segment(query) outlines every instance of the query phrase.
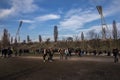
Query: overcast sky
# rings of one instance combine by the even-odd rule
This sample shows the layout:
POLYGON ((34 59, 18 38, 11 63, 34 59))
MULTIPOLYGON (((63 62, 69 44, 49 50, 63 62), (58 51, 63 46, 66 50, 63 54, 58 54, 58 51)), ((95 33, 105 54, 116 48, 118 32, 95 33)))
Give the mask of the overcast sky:
POLYGON ((19 23, 22 19, 23 23, 23 24, 20 30, 20 33, 21 41, 25 39, 27 35, 30 35, 30 37, 33 41, 37 41, 38 39, 38 35, 42 35, 42 39, 51 38, 52 41, 53 39, 53 30, 55 25, 59 26, 58 27, 59 33, 59 39, 61 39, 64 37, 72 37, 75 35, 76 35, 80 36, 81 32, 87 33, 88 31, 93 29, 97 32, 99 32, 101 29, 100 16, 96 8, 97 5, 101 5, 103 9, 103 14, 107 23, 108 27, 112 27, 111 25, 114 19, 117 23, 117 27, 120 27, 119 22, 120 24, 120 0, 0 0, 0 36, 2 36, 2 32, 4 28, 7 28, 11 36, 15 37, 16 32, 18 28, 19 23))

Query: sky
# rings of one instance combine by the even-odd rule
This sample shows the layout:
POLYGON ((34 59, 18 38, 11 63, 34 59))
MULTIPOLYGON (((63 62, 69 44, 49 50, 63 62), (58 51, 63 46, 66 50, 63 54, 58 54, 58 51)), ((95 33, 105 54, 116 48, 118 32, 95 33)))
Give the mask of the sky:
POLYGON ((0 0, 0 38, 2 37, 4 28, 8 29, 8 32, 12 35, 10 36, 15 37, 19 24, 19 23, 22 19, 23 23, 20 29, 19 34, 21 38, 21 41, 26 40, 27 36, 28 35, 29 35, 31 40, 34 41, 38 41, 38 35, 41 35, 43 40, 45 40, 49 37, 52 41, 53 39, 53 32, 55 24, 58 28, 59 37, 58 35, 59 40, 60 40, 66 37, 72 37, 76 36, 80 37, 81 33, 84 32, 84 35, 88 35, 86 34, 91 30, 93 30, 97 32, 100 32, 101 28, 101 25, 100 16, 96 8, 97 4, 98 5, 102 6, 103 12, 104 18, 105 16, 106 23, 111 30, 112 26, 113 20, 115 20, 117 24, 117 28, 120 29, 119 26, 120 28, 120 0, 0 0))

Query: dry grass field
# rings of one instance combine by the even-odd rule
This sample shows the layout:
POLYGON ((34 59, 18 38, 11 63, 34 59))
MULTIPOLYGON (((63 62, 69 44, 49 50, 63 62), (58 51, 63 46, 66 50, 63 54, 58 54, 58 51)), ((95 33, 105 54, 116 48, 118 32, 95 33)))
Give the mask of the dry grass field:
POLYGON ((80 57, 74 56, 70 58, 67 59, 69 60, 59 60, 59 56, 55 57, 53 62, 43 62, 42 57, 38 56, 22 56, 20 57, 4 58, 0 58, 0 80, 120 80, 120 63, 114 63, 113 61, 113 57, 101 56, 86 56, 80 57))

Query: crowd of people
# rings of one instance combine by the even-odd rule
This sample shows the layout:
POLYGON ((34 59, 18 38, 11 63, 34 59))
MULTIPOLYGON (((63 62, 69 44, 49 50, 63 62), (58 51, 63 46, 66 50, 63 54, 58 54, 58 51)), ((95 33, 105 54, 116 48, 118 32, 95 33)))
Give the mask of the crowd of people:
MULTIPOLYGON (((52 62, 53 61, 53 57, 55 53, 58 53, 60 57, 60 60, 64 60, 63 59, 67 60, 69 56, 70 58, 74 52, 74 55, 80 56, 81 58, 81 56, 89 53, 91 56, 91 54, 96 55, 100 55, 104 53, 105 54, 107 54, 107 56, 111 56, 111 53, 112 53, 114 57, 114 61, 115 63, 118 62, 118 56, 120 56, 120 51, 116 48, 115 48, 110 52, 111 51, 105 51, 107 50, 102 51, 98 51, 96 50, 90 51, 88 52, 87 50, 83 50, 79 48, 76 49, 72 48, 61 48, 57 49, 49 48, 42 48, 40 49, 32 50, 34 54, 39 53, 43 55, 43 60, 45 63, 48 59, 49 62, 52 62)), ((24 53, 30 53, 30 50, 28 49, 18 49, 20 50, 12 49, 10 46, 9 48, 5 48, 1 50, 2 55, 0 56, 6 58, 7 57, 11 57, 14 52, 15 56, 20 56, 24 53)))
POLYGON ((10 48, 5 48, 1 50, 2 56, 2 57, 6 58, 7 57, 11 57, 13 53, 12 49, 9 47, 10 48))
POLYGON ((46 48, 48 49, 45 48, 43 52, 43 60, 45 63, 47 59, 48 61, 52 62, 53 60, 53 56, 56 51, 59 55, 60 56, 60 60, 64 60, 63 59, 67 60, 68 58, 69 57, 70 57, 72 52, 71 51, 69 48, 62 49, 62 48, 56 50, 51 48, 46 48), (48 59, 45 58, 48 57, 48 59))

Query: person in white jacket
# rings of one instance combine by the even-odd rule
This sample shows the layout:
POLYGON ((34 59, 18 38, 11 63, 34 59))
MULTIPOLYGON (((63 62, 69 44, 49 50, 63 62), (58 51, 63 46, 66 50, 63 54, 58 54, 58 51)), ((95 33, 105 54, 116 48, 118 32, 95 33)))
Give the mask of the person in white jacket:
POLYGON ((66 60, 69 54, 69 51, 67 47, 65 50, 65 58, 66 60))

